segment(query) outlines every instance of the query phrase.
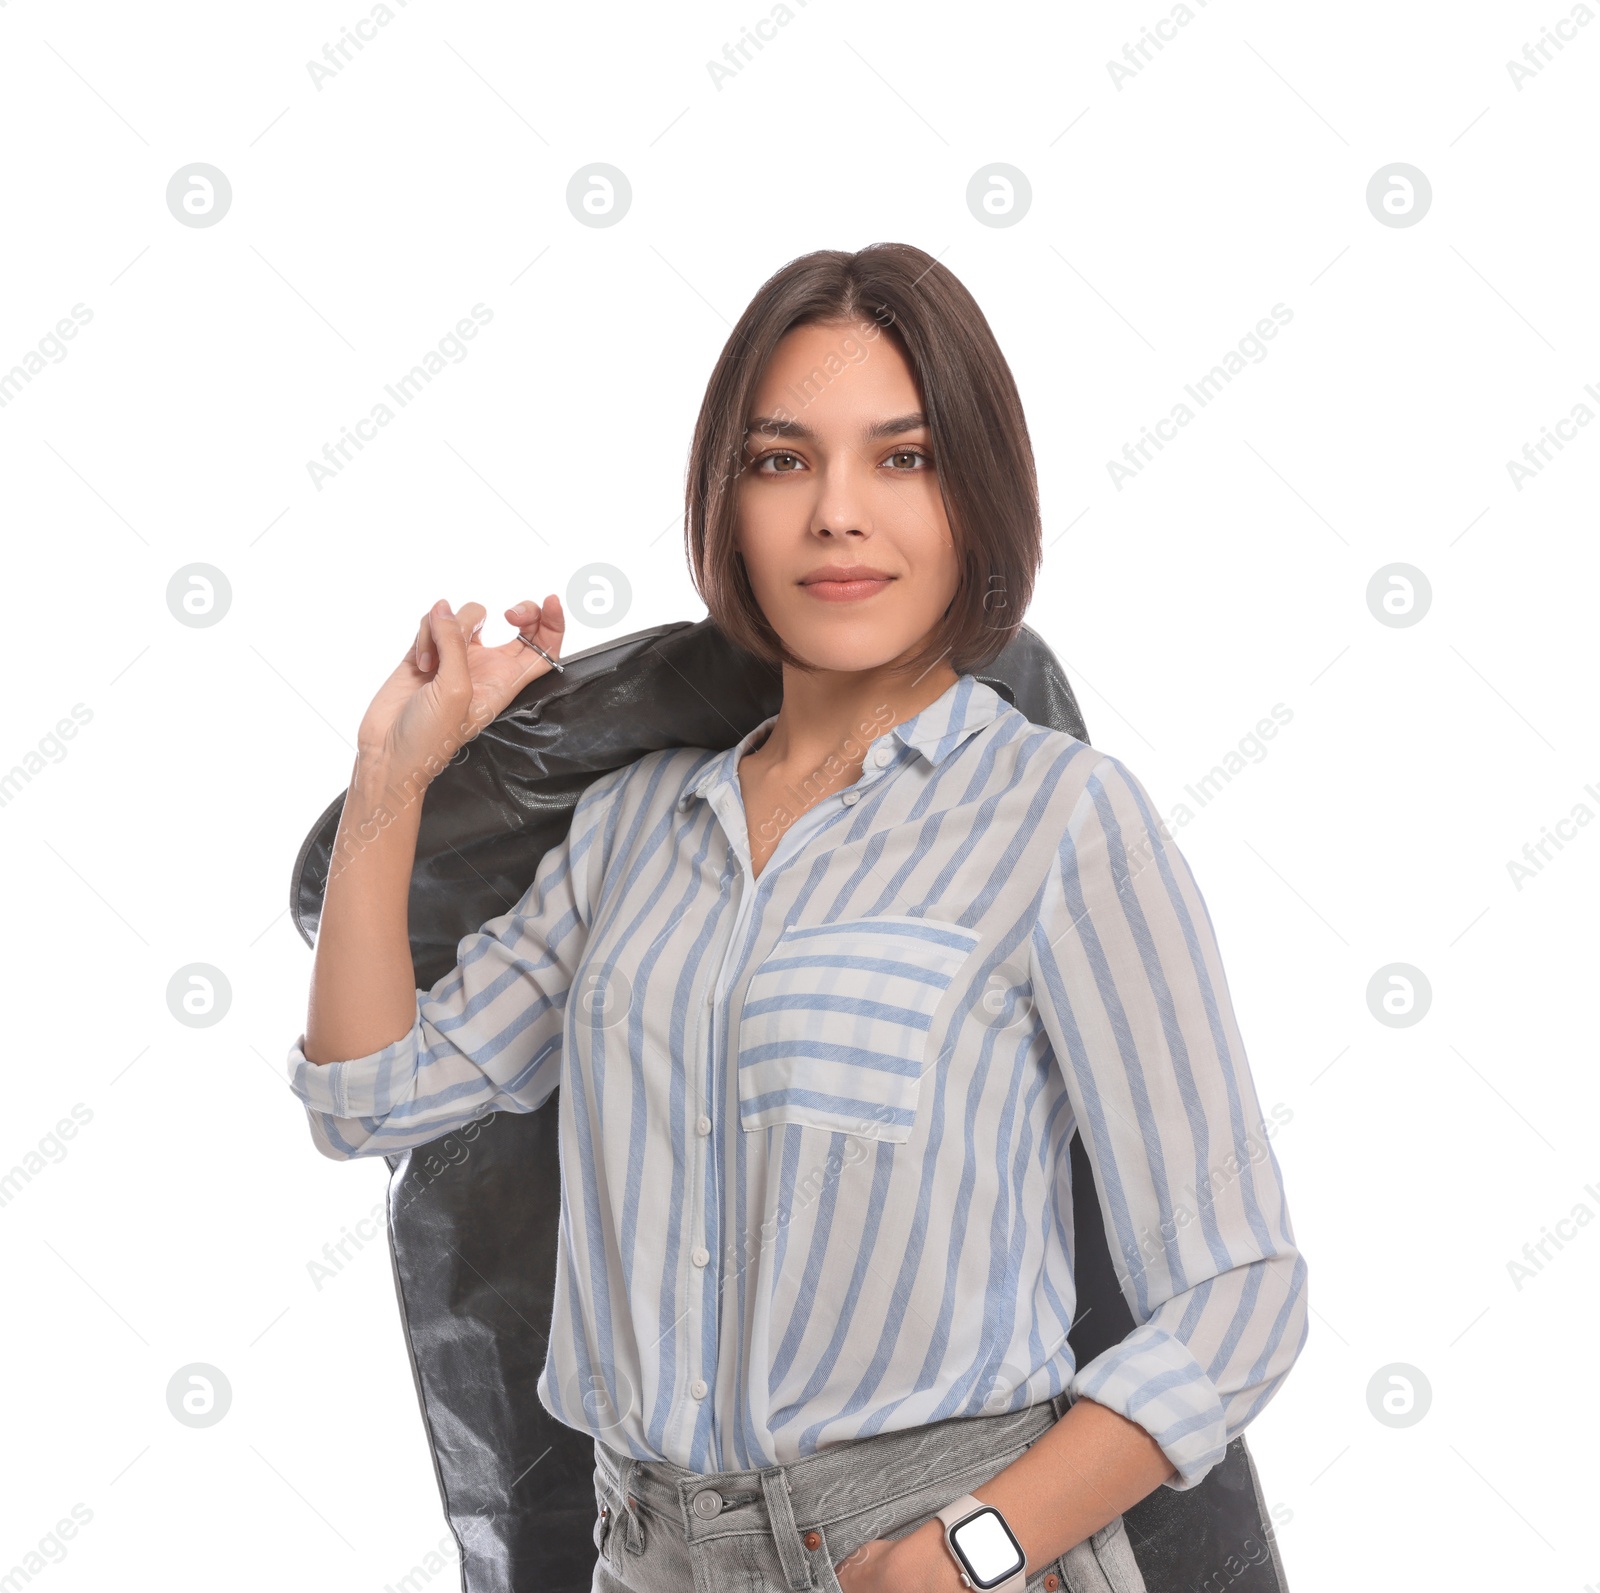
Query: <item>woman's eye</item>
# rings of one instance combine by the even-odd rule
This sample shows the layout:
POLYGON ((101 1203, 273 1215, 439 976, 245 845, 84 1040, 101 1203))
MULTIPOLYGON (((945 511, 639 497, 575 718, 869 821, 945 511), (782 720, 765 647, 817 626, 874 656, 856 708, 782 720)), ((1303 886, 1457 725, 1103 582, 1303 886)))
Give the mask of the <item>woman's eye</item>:
POLYGON ((792 473, 795 466, 801 463, 797 455, 786 452, 780 452, 764 456, 758 463, 758 469, 770 464, 775 467, 773 473, 792 473))
POLYGON ((917 461, 928 462, 928 456, 919 449, 905 449, 896 451, 889 456, 889 461, 896 470, 915 470, 917 461), (912 461, 912 464, 901 464, 897 461, 912 461))

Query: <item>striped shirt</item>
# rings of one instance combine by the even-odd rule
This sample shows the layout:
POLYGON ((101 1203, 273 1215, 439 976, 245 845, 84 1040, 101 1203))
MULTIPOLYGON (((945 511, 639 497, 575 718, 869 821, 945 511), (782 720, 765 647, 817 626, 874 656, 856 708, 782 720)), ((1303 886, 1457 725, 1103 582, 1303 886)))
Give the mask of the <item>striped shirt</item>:
POLYGON ((1177 1469, 1170 1488, 1192 1488, 1280 1386, 1307 1335, 1306 1276, 1238 1028, 1206 905, 1142 785, 1118 759, 1030 719, 967 674, 924 710, 866 741, 863 774, 792 817, 759 875, 752 875, 737 759, 764 740, 775 714, 727 750, 660 749, 591 783, 518 904, 460 941, 458 967, 419 997, 412 1030, 370 1056, 313 1066, 296 1040, 288 1068, 318 1149, 335 1160, 380 1155, 430 1141, 488 1111, 534 1112, 558 1086, 562 1203, 553 1329, 537 1391, 551 1416, 624 1452, 704 1472, 787 1463, 843 1439, 1034 1404, 1070 1387, 1146 1428, 1177 1469), (1098 1199, 1134 1328, 1119 1344, 1074 1366, 1073 1199, 1098 1199), (1097 1188, 1071 1188, 1069 1140, 1080 1129, 1097 1188))

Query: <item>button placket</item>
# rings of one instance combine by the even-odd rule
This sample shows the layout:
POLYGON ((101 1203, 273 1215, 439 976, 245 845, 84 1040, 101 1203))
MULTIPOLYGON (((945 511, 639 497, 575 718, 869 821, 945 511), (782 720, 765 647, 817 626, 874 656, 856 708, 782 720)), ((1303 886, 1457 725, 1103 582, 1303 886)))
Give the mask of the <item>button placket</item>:
MULTIPOLYGON (((709 1144, 712 1123, 709 1112, 699 1112, 694 1119, 694 1171, 690 1181, 691 1194, 688 1232, 704 1235, 709 1214, 713 1145, 709 1144)), ((722 966, 734 937, 729 936, 715 960, 715 973, 706 983, 706 1000, 701 1007, 701 1032, 699 1036, 699 1054, 709 1065, 706 1070, 714 1079, 717 1044, 717 986, 722 980, 722 966)), ((699 1276, 691 1272, 688 1290, 689 1307, 683 1316, 688 1350, 681 1364, 686 1367, 695 1366, 701 1343, 701 1303, 704 1280, 702 1255, 708 1258, 705 1244, 696 1244, 689 1258, 699 1276)), ((705 1399, 709 1389, 705 1377, 697 1377, 687 1386, 691 1399, 705 1399)), ((690 1417, 691 1431, 697 1423, 690 1417)), ((739 921, 736 907, 733 921, 739 921)))
MULTIPOLYGON (((749 916, 759 882, 750 876, 747 846, 743 855, 734 840, 735 829, 723 804, 743 803, 730 789, 736 782, 731 780, 709 794, 728 841, 734 861, 721 878, 738 893, 731 926, 716 957, 714 973, 708 985, 701 1013, 699 1058, 708 1101, 716 1111, 721 1104, 716 1094, 717 1010, 727 970, 728 959, 749 916)), ((708 1202, 714 1164, 712 1158, 713 1146, 706 1145, 695 1170, 693 1206, 690 1213, 691 1231, 698 1231, 703 1241, 708 1225, 708 1202)), ((689 1349, 682 1364, 693 1366, 700 1342, 698 1303, 705 1276, 703 1270, 698 1280, 691 1279, 690 1306, 683 1316, 689 1349)), ((710 1115, 703 1110, 696 1116, 696 1139, 705 1142, 714 1128, 710 1115)), ((703 1242, 694 1246, 689 1259, 697 1270, 707 1267, 712 1256, 703 1242)), ((694 1400, 704 1400, 711 1388, 705 1377, 696 1377, 688 1387, 694 1400)))
MULTIPOLYGON (((716 959, 716 971, 707 987, 705 1004, 700 1008, 699 1051, 702 1074, 714 1110, 724 1103, 715 1093, 717 1082, 717 1009, 722 996, 729 958, 743 931, 762 883, 786 859, 781 854, 799 844, 800 837, 826 819, 826 803, 818 803, 801 815, 779 839, 758 878, 750 872, 747 841, 742 853, 734 841, 735 829, 723 804, 737 805, 743 818, 742 792, 737 789, 737 774, 708 794, 734 855, 734 864, 724 875, 739 893, 731 927, 716 959)), ((689 1220, 705 1237, 711 1146, 707 1146, 694 1178, 695 1196, 689 1220)), ((689 1352, 681 1364, 692 1365, 700 1342, 698 1290, 690 1288, 690 1304, 683 1317, 689 1352)), ((696 1118, 696 1139, 706 1140, 714 1127, 710 1116, 702 1111, 696 1118)), ((688 1386, 694 1400, 704 1400, 711 1388, 704 1377, 696 1377, 688 1386)), ((709 1264, 711 1254, 702 1242, 690 1254, 696 1269, 709 1264)), ((845 801, 853 803, 859 793, 844 792, 845 801)), ((690 1433, 696 1424, 691 1412, 687 1418, 690 1433)))

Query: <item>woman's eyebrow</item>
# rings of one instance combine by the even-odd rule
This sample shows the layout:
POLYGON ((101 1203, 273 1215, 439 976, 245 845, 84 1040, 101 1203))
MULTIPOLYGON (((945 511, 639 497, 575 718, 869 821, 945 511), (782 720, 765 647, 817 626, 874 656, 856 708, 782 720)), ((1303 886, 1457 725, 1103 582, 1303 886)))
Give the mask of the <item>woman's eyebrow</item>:
MULTIPOLYGON (((768 437, 791 437, 814 442, 817 436, 811 429, 796 419, 760 416, 750 418, 746 435, 759 433, 768 437)), ((871 441, 903 434, 927 427, 926 415, 919 411, 877 422, 865 431, 865 440, 871 441)))

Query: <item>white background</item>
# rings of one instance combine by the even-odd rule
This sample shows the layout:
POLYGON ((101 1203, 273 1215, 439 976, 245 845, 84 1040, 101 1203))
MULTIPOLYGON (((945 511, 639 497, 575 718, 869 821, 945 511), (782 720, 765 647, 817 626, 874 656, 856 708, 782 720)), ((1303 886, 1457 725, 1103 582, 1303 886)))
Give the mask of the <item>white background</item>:
POLYGON ((358 717, 435 597, 501 608, 558 590, 594 560, 625 571, 634 601, 604 629, 574 621, 567 650, 703 612, 687 579, 680 524, 683 463, 705 380, 733 320, 766 275, 808 249, 906 240, 939 255, 983 305, 1021 386, 1041 472, 1048 556, 1029 620, 1063 660, 1097 745, 1124 758, 1167 812, 1279 703, 1290 723, 1175 835, 1207 893, 1263 1106, 1293 1110, 1274 1142, 1309 1271, 1314 1326, 1300 1363, 1249 1433, 1294 1589, 1600 1585, 1591 1484, 1599 1224, 1571 1225, 1518 1286, 1507 1265, 1579 1206, 1600 1215, 1592 980, 1600 825, 1576 826, 1517 887, 1507 864, 1578 808, 1600 813, 1592 680, 1598 425, 1584 427, 1519 487, 1506 465, 1582 402, 1599 415, 1593 143, 1600 23, 1588 22, 1519 85, 1506 66, 1572 9, 1549 3, 1292 6, 1213 0, 1119 87, 1106 65, 1171 10, 1162 3, 951 8, 810 2, 720 88, 706 65, 771 11, 763 4, 535 8, 413 0, 320 89, 306 66, 368 12, 352 4, 0 6, 1 374, 82 304, 93 317, 0 407, 6 613, 0 769, 25 768, 0 809, 9 997, 0 1169, 24 1168, 0 1208, 6 1366, 0 1575, 78 1505, 91 1519, 38 1573, 48 1588, 383 1588, 447 1538, 380 1237, 319 1289, 307 1265, 382 1200, 385 1165, 323 1161, 284 1079, 311 963, 284 905, 298 843, 347 778, 358 717), (320 489, 306 467, 478 303, 494 318, 393 424, 320 489), (1293 313, 1275 340, 1135 478, 1117 485, 1106 467, 1277 304, 1293 313), (168 979, 192 961, 224 970, 233 1002, 220 1024, 188 1029, 167 1011, 168 979), (597 161, 628 175, 633 206, 615 227, 580 226, 564 199, 570 177, 597 161), (169 178, 196 161, 227 174, 232 208, 214 227, 181 226, 165 203, 169 178), (224 1420, 195 1430, 167 1412, 168 1380, 195 1361, 221 1369, 233 1394, 224 1420), (969 179, 995 161, 1027 175, 1033 203, 1015 226, 982 226, 965 204, 969 179), (1432 206, 1415 226, 1384 226, 1367 207, 1368 180, 1397 161, 1426 173, 1432 206), (190 627, 168 610, 168 581, 192 562, 222 570, 233 597, 219 624, 190 627), (1367 983, 1391 962, 1425 974, 1432 1007, 1408 1028, 1374 1019, 1367 983), (1394 562, 1423 571, 1433 600, 1418 624, 1380 624, 1367 583, 1394 562), (1394 1362, 1426 1376, 1428 1414, 1400 1429, 1370 1413, 1368 1382, 1394 1362), (48 739, 77 703, 91 715, 71 742, 48 739))

